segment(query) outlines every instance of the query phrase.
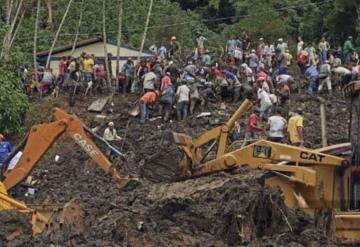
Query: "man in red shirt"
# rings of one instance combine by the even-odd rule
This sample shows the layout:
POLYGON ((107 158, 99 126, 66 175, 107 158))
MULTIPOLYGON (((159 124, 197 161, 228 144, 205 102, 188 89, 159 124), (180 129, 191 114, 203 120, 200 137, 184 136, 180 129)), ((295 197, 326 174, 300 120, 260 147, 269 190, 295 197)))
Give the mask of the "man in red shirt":
POLYGON ((249 144, 254 140, 256 136, 256 132, 260 132, 265 131, 259 127, 258 126, 260 111, 257 109, 254 110, 254 111, 249 117, 246 122, 245 132, 245 136, 244 141, 242 145, 242 147, 244 147, 249 144))
POLYGON ((161 91, 163 91, 164 90, 171 85, 172 85, 172 84, 170 76, 170 72, 166 72, 166 74, 162 77, 161 82, 160 92, 161 91))
POLYGON ((157 102, 156 101, 160 94, 159 91, 152 91, 145 93, 140 99, 139 103, 140 119, 140 123, 144 124, 148 118, 148 110, 149 112, 148 106, 153 105, 157 102))

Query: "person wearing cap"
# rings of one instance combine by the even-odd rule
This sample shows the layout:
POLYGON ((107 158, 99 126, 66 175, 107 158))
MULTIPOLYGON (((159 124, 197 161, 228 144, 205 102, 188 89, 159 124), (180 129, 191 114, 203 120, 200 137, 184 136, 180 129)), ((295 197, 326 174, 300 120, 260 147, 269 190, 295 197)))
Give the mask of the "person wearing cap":
POLYGON ((286 134, 287 121, 282 117, 282 112, 280 108, 276 108, 274 114, 270 117, 269 118, 266 125, 266 129, 268 132, 268 140, 274 142, 283 142, 285 134, 286 134))
POLYGON ((175 59, 180 57, 181 53, 181 46, 179 42, 177 40, 176 36, 172 36, 171 39, 170 45, 169 54, 171 58, 175 58, 175 59))
POLYGON ((245 132, 245 137, 243 142, 242 147, 244 147, 249 144, 256 139, 256 133, 264 131, 263 129, 258 126, 259 120, 259 116, 260 112, 259 109, 255 108, 252 114, 248 117, 246 121, 245 132))
POLYGON ((319 52, 319 59, 320 65, 324 64, 327 59, 327 55, 330 48, 330 46, 325 37, 322 37, 322 38, 318 46, 319 52))
POLYGON ((344 63, 347 64, 350 62, 352 55, 354 51, 354 48, 352 42, 352 38, 353 40, 352 36, 349 36, 345 43, 344 44, 343 50, 344 54, 344 63))
POLYGON ((12 148, 10 142, 6 141, 4 135, 0 134, 0 166, 1 168, 2 164, 11 152, 12 148))
MULTIPOLYGON (((103 139, 108 142, 108 143, 112 145, 116 142, 121 141, 122 139, 121 137, 117 135, 117 132, 115 128, 114 127, 114 123, 109 121, 108 126, 105 130, 103 134, 103 139)), ((113 150, 111 148, 107 147, 106 148, 106 154, 109 158, 113 154, 113 150)))
POLYGON ((326 85, 330 96, 332 95, 331 75, 331 67, 328 60, 325 60, 323 64, 320 66, 319 73, 319 79, 320 81, 318 91, 320 93, 325 85, 326 85))
POLYGON ((295 113, 291 116, 288 122, 287 132, 288 134, 289 141, 292 145, 297 146, 303 147, 304 142, 303 129, 303 114, 302 109, 297 109, 295 113))
POLYGON ((285 53, 285 52, 288 48, 288 46, 286 42, 284 42, 282 38, 279 38, 278 40, 278 44, 276 48, 277 51, 283 54, 285 53))
POLYGON ((144 124, 148 118, 149 114, 149 106, 151 106, 155 104, 160 95, 159 91, 149 91, 151 92, 146 92, 140 99, 139 103, 140 121, 141 124, 144 124))

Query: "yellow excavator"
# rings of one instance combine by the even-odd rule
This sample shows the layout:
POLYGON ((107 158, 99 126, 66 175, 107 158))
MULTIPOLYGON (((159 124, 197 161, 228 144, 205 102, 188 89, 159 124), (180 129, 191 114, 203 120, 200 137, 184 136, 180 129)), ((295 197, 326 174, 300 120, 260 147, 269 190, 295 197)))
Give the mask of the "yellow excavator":
MULTIPOLYGON (((183 178, 192 178, 217 172, 245 166, 266 171, 265 184, 271 187, 280 188, 283 194, 285 204, 290 208, 300 208, 312 215, 316 209, 332 209, 334 213, 331 223, 331 236, 335 241, 340 239, 346 242, 360 241, 360 213, 356 210, 360 209, 358 204, 360 200, 359 192, 354 190, 354 169, 360 162, 360 138, 356 144, 347 143, 330 146, 315 150, 262 140, 257 141, 245 147, 233 149, 228 143, 228 136, 235 124, 252 106, 252 102, 246 99, 226 123, 206 132, 194 139, 182 133, 173 133, 174 140, 185 155, 178 166, 183 178), (215 153, 215 157, 210 157, 209 153, 215 153), (357 205, 355 208, 352 204, 357 205)), ((345 87, 345 93, 347 97, 359 95, 360 81, 349 85, 350 89, 345 87)), ((358 109, 360 117, 360 95, 358 109)))
MULTIPOLYGON (((75 115, 69 114, 58 108, 54 108, 53 112, 54 118, 53 122, 44 124, 34 125, 25 139, 13 151, 3 163, 0 176, 0 213, 7 211, 16 210, 28 217, 32 227, 33 234, 41 233, 45 230, 51 230, 55 228, 55 224, 63 224, 67 220, 74 221, 70 224, 77 225, 80 220, 79 207, 75 200, 63 205, 37 205, 29 206, 9 196, 7 192, 25 180, 35 166, 46 152, 61 135, 66 133, 108 174, 109 174, 118 182, 120 187, 126 187, 130 182, 137 181, 137 179, 122 175, 113 167, 111 163, 91 139, 90 135, 103 141, 105 141, 94 133, 81 122, 75 115), (10 169, 9 164, 12 159, 17 155, 19 151, 23 152, 14 168, 10 169)), ((6 237, 10 240, 21 233, 22 229, 20 228, 11 233, 6 237)), ((120 155, 123 155, 116 148, 105 142, 109 147, 120 155)))

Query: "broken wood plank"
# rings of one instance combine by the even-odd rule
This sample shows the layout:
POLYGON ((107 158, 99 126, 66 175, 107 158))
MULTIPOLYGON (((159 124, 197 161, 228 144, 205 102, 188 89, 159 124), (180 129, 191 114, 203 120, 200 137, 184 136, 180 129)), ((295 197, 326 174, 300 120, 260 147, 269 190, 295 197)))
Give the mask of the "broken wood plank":
POLYGON ((96 100, 88 107, 88 111, 97 112, 102 112, 109 99, 109 97, 105 97, 107 98, 100 98, 96 100))

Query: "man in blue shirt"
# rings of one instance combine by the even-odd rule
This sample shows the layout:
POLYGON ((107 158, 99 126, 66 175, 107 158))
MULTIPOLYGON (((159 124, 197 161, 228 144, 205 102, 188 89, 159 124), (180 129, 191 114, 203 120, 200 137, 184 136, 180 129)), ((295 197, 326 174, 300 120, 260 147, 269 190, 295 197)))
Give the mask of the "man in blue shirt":
POLYGON ((306 92, 310 95, 312 95, 317 91, 319 78, 319 73, 315 65, 309 65, 305 71, 305 75, 309 82, 308 92, 306 92))
POLYGON ((4 140, 6 139, 4 137, 1 133, 0 136, 0 168, 2 164, 11 152, 12 147, 11 146, 10 142, 4 140))

